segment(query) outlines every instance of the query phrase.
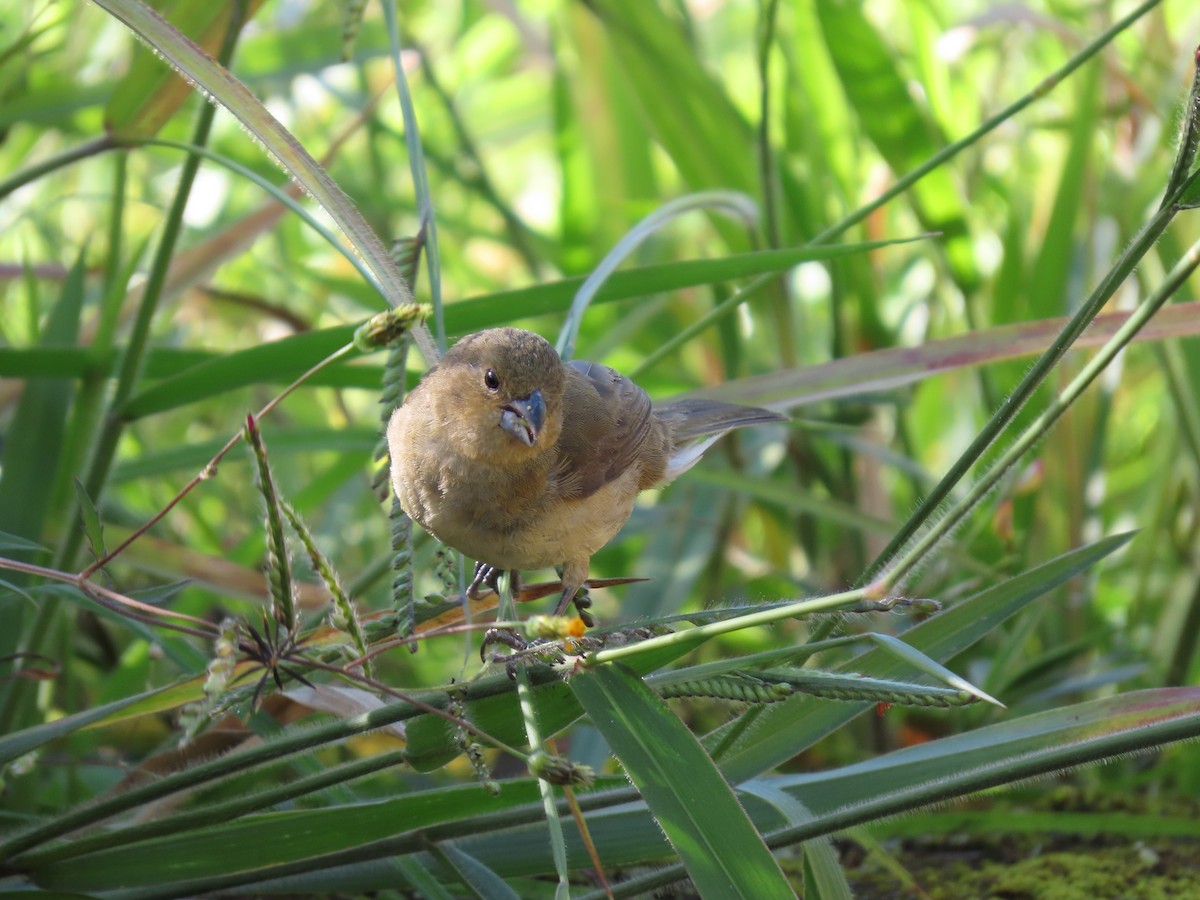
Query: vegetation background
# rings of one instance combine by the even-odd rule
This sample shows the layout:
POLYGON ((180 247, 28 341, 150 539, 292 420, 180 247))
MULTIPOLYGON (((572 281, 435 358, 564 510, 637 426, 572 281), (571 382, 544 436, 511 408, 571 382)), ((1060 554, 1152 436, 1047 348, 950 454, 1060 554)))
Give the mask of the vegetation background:
MULTIPOLYGON (((1087 769, 952 813, 914 812, 932 803, 1200 735, 1200 519, 1200 319, 1193 268, 1200 225, 1187 210, 1200 108, 1192 82, 1200 16, 1194 3, 751 0, 421 3, 153 2, 165 18, 228 64, 234 80, 193 72, 215 103, 188 89, 130 30, 185 67, 191 50, 128 0, 48 0, 0 7, 0 550, 14 561, 0 581, 0 759, 7 763, 0 820, 4 886, 127 896, 180 896, 221 889, 537 897, 605 888, 626 896, 689 876, 706 896, 848 896, 846 869, 876 872, 885 889, 858 880, 860 896, 984 896, 1017 870, 964 886, 922 871, 896 836, 958 831, 1010 864, 1052 834, 1112 840, 1118 875, 1093 861, 1061 878, 1094 898, 1131 876, 1169 892, 1200 869, 1176 841, 1196 841, 1200 763, 1194 743, 1087 769), (588 714, 556 749, 601 773, 594 789, 575 788, 590 835, 521 760, 409 706, 410 694, 520 746, 530 723, 503 671, 458 694, 446 683, 474 675, 478 630, 375 658, 372 683, 337 684, 329 622, 329 592, 298 535, 293 609, 279 522, 265 522, 255 455, 239 446, 155 525, 83 582, 71 578, 163 510, 255 412, 402 295, 371 233, 400 243, 397 261, 410 276, 421 233, 416 300, 436 303, 435 338, 511 323, 556 338, 578 286, 645 216, 702 191, 741 214, 697 204, 636 245, 581 319, 576 353, 632 375, 655 399, 720 385, 724 396, 788 410, 793 424, 728 438, 678 484, 645 499, 618 540, 593 559, 593 576, 651 580, 594 594, 602 625, 644 625, 703 608, 735 619, 721 634, 625 659, 658 690, 707 677, 668 709, 630 670, 601 666, 566 685, 532 663, 516 673, 546 736, 588 714), (1156 299, 1167 303, 1128 351, 1102 358, 1086 392, 1073 387, 1122 316, 1156 299), (127 597, 202 619, 199 639, 137 620, 127 597), (938 601, 888 615, 817 616, 886 595, 938 601), (893 679, 861 688, 793 684, 812 668, 893 679), (714 699, 786 678, 788 700, 770 704, 714 699), (276 199, 290 185, 272 153, 308 193, 309 221, 276 199), (778 602, 798 603, 770 629, 745 614, 778 602), (1066 316, 1098 323, 1071 351, 1066 316), (1005 703, 931 711, 986 693, 1005 703), (1002 829, 1023 838, 991 847, 982 837, 1002 829), (254 660, 288 655, 292 674, 254 660), (805 668, 806 645, 835 640, 805 668), (839 595, 874 581, 883 593, 839 595)), ((398 601, 390 510, 373 485, 382 393, 424 371, 421 353, 352 351, 309 377, 259 422, 277 492, 296 509, 379 641, 437 605, 398 601)), ((418 598, 454 592, 464 567, 418 532, 409 558, 418 598)))

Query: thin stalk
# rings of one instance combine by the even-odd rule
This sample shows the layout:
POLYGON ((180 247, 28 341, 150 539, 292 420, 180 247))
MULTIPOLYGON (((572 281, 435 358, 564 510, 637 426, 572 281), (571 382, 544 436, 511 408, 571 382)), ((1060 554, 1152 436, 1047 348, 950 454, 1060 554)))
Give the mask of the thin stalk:
MULTIPOLYGON (((778 249, 782 244, 778 205, 778 187, 775 160, 770 141, 771 94, 770 87, 770 58, 778 14, 778 0, 765 0, 761 6, 757 49, 760 90, 760 102, 757 140, 758 162, 763 208, 763 229, 767 246, 778 249)), ((783 277, 779 275, 773 281, 769 296, 774 320, 781 365, 786 368, 793 368, 798 364, 795 336, 795 318, 783 277)))
POLYGON ((0 201, 21 187, 36 181, 42 177, 80 161, 117 148, 117 144, 108 134, 82 145, 68 149, 28 168, 15 173, 0 183, 0 201))
POLYGON ((971 468, 995 442, 999 436, 1100 311, 1104 305, 1152 246, 1177 212, 1172 206, 1159 211, 1140 231, 1099 285, 1080 307, 1053 342, 1037 360, 1014 390, 999 407, 968 447, 921 502, 918 508, 904 523, 864 573, 862 582, 866 581, 906 545, 964 477, 971 468))
MULTIPOLYGON (((136 387, 148 348, 149 333, 182 226, 183 216, 200 162, 199 155, 190 154, 185 161, 173 201, 167 217, 130 338, 123 355, 116 387, 107 409, 106 418, 93 449, 83 481, 85 493, 98 505, 125 425, 118 412, 136 387)), ((44 647, 59 612, 59 599, 53 596, 39 606, 21 645, 22 652, 38 652, 44 647)), ((7 694, 0 709, 0 732, 8 730, 31 696, 30 690, 14 690, 7 694)), ((69 529, 55 556, 54 569, 71 568, 83 542, 82 529, 69 529)), ((220 53, 223 65, 231 58, 241 24, 243 4, 239 1, 226 31, 220 53)), ((206 143, 217 107, 205 103, 198 113, 191 143, 202 145, 206 143)), ((66 521, 75 521, 78 515, 77 500, 66 521)))
MULTIPOLYGON (((114 156, 112 196, 107 230, 108 248, 104 271, 99 321, 89 353, 93 359, 106 357, 112 351, 114 331, 119 315, 129 274, 122 264, 128 154, 121 152, 114 156)), ((52 509, 59 510, 69 509, 72 490, 71 477, 81 470, 89 448, 94 444, 107 383, 107 368, 91 367, 83 377, 73 406, 70 423, 63 441, 63 458, 60 464, 52 509)))
MULTIPOLYGON (((426 231, 425 260, 430 286, 430 299, 434 309, 435 335, 438 351, 443 352, 447 349, 441 286, 440 261, 436 221, 416 116, 411 95, 400 58, 400 41, 395 0, 384 0, 383 7, 396 86, 404 123, 406 144, 420 220, 426 231)), ((427 359, 431 366, 437 359, 427 359)))
MULTIPOLYGON (((443 691, 425 694, 425 699, 411 697, 345 720, 340 720, 297 731, 283 732, 260 745, 209 761, 134 788, 121 795, 105 797, 88 806, 74 809, 55 818, 11 835, 0 846, 0 862, 54 839, 183 790, 231 776, 295 754, 308 751, 427 713, 447 716, 442 708, 448 699, 443 691)), ((510 692, 513 686, 506 676, 499 675, 461 687, 468 701, 510 692)), ((451 721, 520 758, 525 755, 500 743, 468 723, 451 717, 451 721)), ((397 691, 360 676, 358 682, 394 695, 397 691)), ((555 673, 533 676, 538 683, 549 683, 560 680, 555 673)), ((340 673, 340 668, 321 665, 312 660, 305 660, 308 665, 340 673)))
MULTIPOLYGON (((107 264, 104 276, 104 302, 91 348, 93 353, 107 353, 113 347, 113 340, 129 275, 122 270, 121 259, 123 252, 124 221, 128 163, 128 153, 122 152, 115 157, 113 180, 113 201, 110 211, 108 233, 110 244, 107 264)), ((134 254, 134 259, 139 258, 140 254, 134 254)))
POLYGON ((925 176, 969 147, 1035 102, 1049 94, 1063 81, 1140 18, 1160 4, 1163 0, 1145 0, 1082 49, 1057 70, 1046 77, 1031 91, 982 123, 972 132, 933 155, 921 165, 901 178, 874 200, 818 234, 808 243, 825 244, 867 218, 875 211, 906 191, 925 176))
POLYGON ((402 764, 407 756, 403 750, 384 753, 351 762, 263 791, 124 828, 95 832, 70 842, 35 851, 22 857, 21 866, 33 868, 115 846, 126 846, 142 840, 157 838, 226 822, 255 811, 266 808, 402 764))
POLYGON ((1159 286, 1135 311, 1062 391, 954 506, 925 533, 871 589, 872 595, 889 593, 915 568, 938 543, 960 524, 967 514, 1036 443, 1041 440, 1052 425, 1102 372, 1150 319, 1186 281, 1200 264, 1200 240, 1187 250, 1159 286))
POLYGON ((763 0, 760 10, 759 37, 757 49, 760 96, 758 133, 757 138, 758 160, 763 199, 763 225, 768 244, 774 248, 780 245, 780 235, 775 165, 770 143, 770 122, 771 100, 769 73, 770 52, 774 39, 778 10, 778 0, 763 0))
MULTIPOLYGON (((500 812, 482 815, 408 832, 344 850, 255 870, 173 884, 168 887, 124 892, 123 896, 132 900, 153 900, 157 898, 170 898, 254 884, 339 866, 405 855, 426 850, 430 844, 504 830, 518 825, 535 823, 543 819, 545 812, 539 803, 527 805, 500 812)), ((586 811, 600 810, 640 800, 636 789, 628 788, 579 797, 579 807, 586 811)), ((569 815, 568 803, 561 800, 556 806, 557 816, 569 815)))
POLYGON ((539 255, 533 244, 544 244, 543 239, 530 228, 500 195, 451 95, 437 76, 426 49, 408 38, 408 42, 416 50, 427 83, 441 102, 458 141, 459 149, 458 158, 464 157, 471 162, 472 176, 461 173, 453 166, 448 166, 448 171, 459 176, 464 184, 478 191, 482 199, 493 207, 503 221, 513 247, 535 279, 540 273, 539 255))
MULTIPOLYGON (((559 892, 564 896, 569 896, 569 874, 564 835, 556 807, 556 800, 553 786, 545 779, 539 777, 537 781, 549 832, 553 858, 559 882, 559 892)), ((516 669, 516 692, 529 746, 533 754, 544 752, 529 675, 526 667, 519 665, 516 669)), ((511 587, 511 576, 506 572, 500 581, 500 613, 503 618, 515 620, 516 614, 511 587)))
MULTIPOLYGON (((233 435, 221 449, 164 507, 119 545, 82 571, 80 577, 87 578, 114 559, 164 517, 199 484, 214 475, 220 462, 243 438, 243 432, 239 431, 233 435)), ((254 418, 260 420, 267 415, 287 397, 309 379, 312 375, 355 350, 354 344, 347 344, 316 364, 300 376, 262 407, 254 418)))
POLYGON ((822 597, 790 603, 675 632, 632 644, 601 650, 587 657, 586 664, 597 665, 634 655, 680 644, 691 645, 717 636, 751 627, 770 624, 786 619, 835 609, 869 597, 865 589, 856 589, 822 597))
POLYGON ((662 344, 654 351, 646 356, 629 374, 630 379, 636 381, 639 376, 721 318, 731 313, 755 292, 776 277, 774 274, 765 274, 756 277, 710 310, 703 316, 662 344))
POLYGON ((216 630, 211 622, 187 614, 143 603, 91 582, 82 576, 22 561, 0 558, 0 569, 17 572, 44 579, 72 585, 97 602, 118 610, 123 607, 143 613, 154 624, 172 627, 165 619, 176 619, 194 624, 201 630, 189 630, 185 632, 208 639, 216 635, 216 630))

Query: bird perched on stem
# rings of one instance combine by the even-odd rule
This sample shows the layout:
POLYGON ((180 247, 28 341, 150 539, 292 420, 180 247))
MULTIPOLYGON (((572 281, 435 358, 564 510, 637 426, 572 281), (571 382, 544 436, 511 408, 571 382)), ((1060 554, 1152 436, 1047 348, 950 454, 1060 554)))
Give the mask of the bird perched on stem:
MULTIPOLYGON (((694 398, 654 407, 645 391, 607 366, 579 361, 564 363, 552 346, 537 334, 514 328, 495 328, 471 334, 455 344, 394 412, 387 428, 393 488, 405 513, 438 539, 480 562, 472 589, 502 571, 562 567, 562 594, 555 614, 563 614, 587 579, 590 557, 615 536, 630 516, 638 492, 669 482, 694 464, 713 441, 736 427, 783 421, 783 416, 763 409, 694 398)), ((593 624, 581 598, 576 605, 585 624, 593 624)))

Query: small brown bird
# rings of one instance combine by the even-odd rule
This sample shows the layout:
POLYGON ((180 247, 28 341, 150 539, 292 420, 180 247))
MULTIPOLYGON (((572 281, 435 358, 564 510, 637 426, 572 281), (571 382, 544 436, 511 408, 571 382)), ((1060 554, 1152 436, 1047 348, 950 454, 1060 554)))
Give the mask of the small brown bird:
MULTIPOLYGON (((711 443, 733 428, 784 420, 782 416, 763 409, 704 400, 683 400, 654 409, 646 392, 607 366, 579 361, 564 364, 554 348, 539 335, 515 328, 496 328, 471 334, 454 345, 394 412, 387 430, 393 487, 403 510, 436 538, 480 562, 473 588, 499 572, 561 567, 563 590, 556 614, 562 615, 588 577, 590 557, 615 536, 631 514, 638 492, 667 483, 692 466, 711 443)), ((590 616, 580 607, 580 616, 590 625, 590 616)))

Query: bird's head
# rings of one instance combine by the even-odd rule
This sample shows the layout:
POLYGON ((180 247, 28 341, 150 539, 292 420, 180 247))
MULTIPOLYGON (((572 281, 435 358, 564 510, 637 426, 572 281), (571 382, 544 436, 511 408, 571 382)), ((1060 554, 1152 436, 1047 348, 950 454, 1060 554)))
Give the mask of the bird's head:
POLYGON ((445 422, 452 423, 462 442, 461 452, 500 463, 526 460, 554 446, 562 427, 562 403, 565 375, 560 357, 547 341, 531 332, 513 328, 494 328, 471 334, 454 345, 439 363, 436 387, 445 422))

